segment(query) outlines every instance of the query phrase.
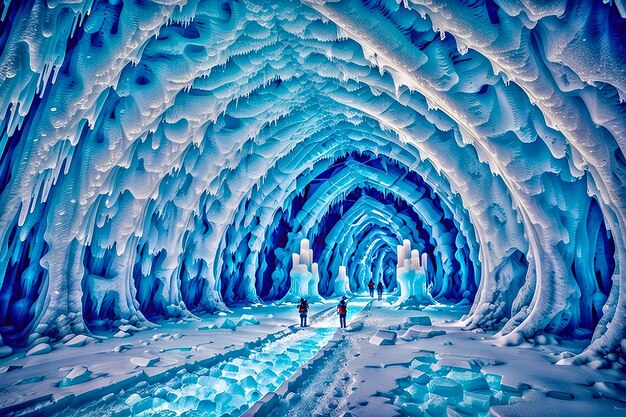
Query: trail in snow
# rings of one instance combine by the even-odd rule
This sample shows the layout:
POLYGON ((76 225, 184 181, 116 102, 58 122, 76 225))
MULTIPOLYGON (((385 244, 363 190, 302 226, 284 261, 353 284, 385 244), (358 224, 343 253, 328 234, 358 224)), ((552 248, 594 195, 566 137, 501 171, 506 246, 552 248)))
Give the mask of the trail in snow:
MULTIPOLYGON (((266 394, 275 390, 286 380, 294 374, 300 366, 312 358, 334 335, 339 323, 333 306, 313 317, 311 326, 304 329, 294 328, 294 333, 287 333, 276 339, 269 338, 255 348, 249 349, 230 359, 209 365, 198 365, 180 371, 172 378, 152 384, 142 383, 117 395, 112 395, 73 409, 60 412, 58 416, 69 417, 89 415, 110 416, 178 416, 183 415, 216 416, 228 413, 232 416, 239 416, 266 394)), ((360 301, 352 301, 348 314, 349 321, 365 306, 366 302, 360 301)))
POLYGON ((347 330, 337 330, 343 333, 336 346, 329 349, 330 354, 315 365, 313 373, 309 376, 304 384, 292 394, 288 395, 286 399, 281 400, 279 404, 268 416, 272 417, 283 417, 338 416, 345 413, 345 406, 351 390, 351 376, 348 365, 354 355, 358 355, 358 345, 362 343, 364 337, 352 331, 362 328, 364 319, 363 315, 368 315, 371 305, 367 305, 363 310, 359 312, 359 317, 354 317, 347 330))

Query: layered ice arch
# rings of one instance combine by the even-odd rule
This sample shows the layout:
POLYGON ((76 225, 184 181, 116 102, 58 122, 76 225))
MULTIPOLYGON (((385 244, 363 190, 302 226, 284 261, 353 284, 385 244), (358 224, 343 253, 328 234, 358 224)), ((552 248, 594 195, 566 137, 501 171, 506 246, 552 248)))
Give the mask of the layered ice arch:
POLYGON ((625 112, 626 14, 622 1, 442 1, 348 0, 339 2, 190 1, 4 1, 0 6, 0 247, 0 332, 3 344, 19 346, 127 322, 141 323, 227 308, 228 304, 278 300, 288 293, 291 256, 304 238, 310 239, 319 272, 319 294, 331 297, 340 266, 346 266, 350 292, 359 292, 371 276, 395 287, 396 246, 405 239, 428 257, 426 272, 432 295, 441 300, 473 300, 466 326, 496 329, 509 341, 543 332, 592 338, 589 347, 576 361, 623 352, 626 310, 625 112))

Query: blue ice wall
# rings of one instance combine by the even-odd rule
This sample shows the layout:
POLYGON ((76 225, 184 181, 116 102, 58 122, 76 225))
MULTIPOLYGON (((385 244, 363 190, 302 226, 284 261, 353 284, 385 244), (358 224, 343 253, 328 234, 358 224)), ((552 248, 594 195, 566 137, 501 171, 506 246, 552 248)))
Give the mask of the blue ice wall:
MULTIPOLYGON (((477 289, 469 248, 464 237, 457 240, 465 245, 456 246, 458 231, 451 212, 443 209, 440 199, 420 176, 387 157, 370 152, 362 153, 354 152, 331 161, 324 161, 321 168, 313 167, 312 173, 295 192, 299 193, 284 204, 285 209, 277 213, 267 232, 273 237, 264 240, 259 255, 259 268, 255 277, 257 293, 264 299, 282 298, 288 290, 291 253, 298 252, 301 238, 309 238, 320 273, 320 294, 327 296, 332 294, 339 266, 347 266, 350 279, 350 287, 353 292, 363 291, 370 278, 376 281, 383 279, 395 289, 394 275, 384 277, 385 268, 380 267, 386 257, 396 258, 395 247, 405 239, 409 239, 414 247, 429 254, 431 267, 427 271, 434 296, 457 301, 466 290, 472 296, 477 289), (402 185, 395 190, 380 185, 381 176, 388 177, 402 185), (318 206, 329 207, 316 213, 321 217, 309 220, 318 206), (332 183, 342 184, 347 177, 352 179, 344 185, 328 187, 332 183)), ((222 270, 222 289, 236 288, 239 282, 233 275, 242 277, 244 272, 242 268, 234 274, 230 271, 222 270)), ((240 258, 247 256, 248 245, 234 244, 245 251, 240 258)), ((229 301, 237 301, 234 290, 229 301)), ((236 238, 242 233, 232 233, 236 238)), ((235 264, 243 265, 241 259, 235 264)))
POLYGON ((425 2, 417 0, 264 2, 259 0, 206 2, 112 1, 56 2, 4 0, 0 5, 0 329, 3 344, 28 345, 43 336, 53 337, 115 327, 123 320, 138 324, 224 309, 227 304, 277 299, 288 290, 289 255, 302 237, 310 238, 322 272, 319 291, 328 295, 339 265, 346 264, 353 290, 358 291, 368 276, 380 277, 393 286, 394 244, 406 238, 429 253, 431 292, 441 300, 474 299, 466 326, 499 329, 509 343, 547 331, 592 339, 581 360, 622 350, 626 317, 625 248, 626 111, 625 106, 626 14, 622 1, 485 1, 425 2))

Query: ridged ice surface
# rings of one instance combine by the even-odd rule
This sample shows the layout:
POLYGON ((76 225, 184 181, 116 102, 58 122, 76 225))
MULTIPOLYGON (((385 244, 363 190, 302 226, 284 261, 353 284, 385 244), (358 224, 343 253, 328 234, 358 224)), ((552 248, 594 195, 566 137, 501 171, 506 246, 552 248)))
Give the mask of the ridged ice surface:
POLYGON ((431 294, 437 299, 474 301, 466 326, 500 329, 509 342, 543 332, 594 337, 584 359, 622 349, 626 312, 626 209, 626 46, 626 12, 622 1, 463 1, 425 0, 267 1, 27 1, 5 0, 0 6, 0 327, 3 344, 22 345, 98 327, 116 326, 122 318, 136 324, 225 308, 229 304, 281 299, 289 290, 291 261, 303 238, 309 238, 319 273, 319 295, 331 296, 340 265, 346 266, 352 292, 361 291, 372 276, 395 288, 396 246, 405 239, 428 258, 426 272, 431 294))

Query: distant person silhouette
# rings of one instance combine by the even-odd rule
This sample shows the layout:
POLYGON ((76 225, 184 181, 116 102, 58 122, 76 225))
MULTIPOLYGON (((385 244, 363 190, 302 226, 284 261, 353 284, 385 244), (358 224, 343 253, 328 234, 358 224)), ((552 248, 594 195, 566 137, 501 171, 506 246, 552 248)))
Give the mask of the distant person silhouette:
POLYGON ((379 301, 382 300, 382 296, 384 288, 384 286, 381 279, 381 281, 379 281, 377 287, 378 299, 379 301))
POLYGON ((300 315, 300 326, 303 327, 307 327, 307 316, 309 308, 308 302, 303 298, 301 298, 300 301, 298 308, 300 315))
POLYGON ((338 308, 338 312, 340 320, 340 327, 342 328, 346 328, 346 327, 347 305, 345 296, 343 296, 340 301, 337 308, 338 308))
POLYGON ((374 297, 374 291, 375 283, 374 285, 373 279, 370 279, 368 286, 371 298, 372 297, 374 297))

